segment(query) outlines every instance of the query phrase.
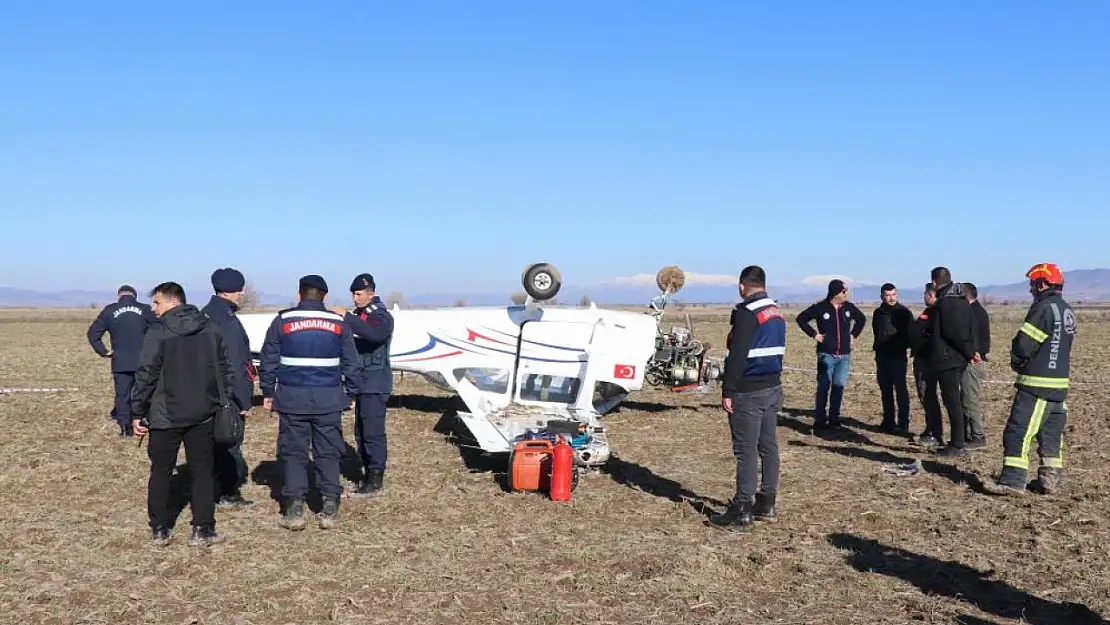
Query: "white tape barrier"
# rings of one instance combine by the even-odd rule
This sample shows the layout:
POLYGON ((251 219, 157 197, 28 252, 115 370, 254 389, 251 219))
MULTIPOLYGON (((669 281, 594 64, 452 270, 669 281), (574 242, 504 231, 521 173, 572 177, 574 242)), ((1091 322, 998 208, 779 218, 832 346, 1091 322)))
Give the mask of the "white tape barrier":
MULTIPOLYGON (((1110 382, 1081 382, 1071 381, 1070 387, 1083 386, 1097 386, 1110 387, 1110 382)), ((784 366, 783 370, 809 373, 815 375, 817 374, 817 370, 813 369, 784 366)), ((1014 380, 995 380, 987 379, 980 382, 986 384, 996 384, 1013 385, 1014 380)), ((855 376, 859 376, 876 377, 877 374, 873 372, 860 372, 850 371, 848 375, 855 376)), ((907 368, 910 370, 907 376, 908 381, 913 379, 912 366, 907 368)))
POLYGON ((69 392, 78 392, 80 389, 73 387, 69 388, 0 388, 0 394, 29 393, 46 393, 69 392))

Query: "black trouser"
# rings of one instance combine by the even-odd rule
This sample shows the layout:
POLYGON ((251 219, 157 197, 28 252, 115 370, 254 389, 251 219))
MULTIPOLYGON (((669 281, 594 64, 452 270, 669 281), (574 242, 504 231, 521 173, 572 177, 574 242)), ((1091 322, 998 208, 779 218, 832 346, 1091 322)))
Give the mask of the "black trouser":
POLYGON ((938 372, 937 376, 940 389, 942 402, 949 417, 950 437, 949 446, 962 449, 965 445, 965 428, 962 399, 962 378, 967 365, 938 372))
POLYGON ((910 403, 906 379, 907 371, 907 360, 904 353, 900 356, 876 356, 877 381, 880 389, 883 413, 882 424, 892 426, 896 424, 895 409, 895 397, 897 400, 897 426, 908 429, 910 420, 910 403))
POLYGON ((737 504, 753 501, 757 486, 757 461, 762 463, 762 481, 759 491, 770 496, 778 491, 780 460, 776 434, 777 416, 783 402, 784 394, 781 384, 770 388, 752 392, 731 394, 733 412, 729 414, 733 451, 736 461, 736 493, 732 503, 737 504))
POLYGON ((1050 401, 1038 397, 1020 388, 1015 395, 1003 434, 1004 454, 1004 465, 999 482, 1021 488, 1025 487, 1030 461, 1030 447, 1034 438, 1038 440, 1038 452, 1043 468, 1063 468, 1063 431, 1067 421, 1067 403, 1050 401))
POLYGON ((248 478, 249 469, 241 451, 241 442, 231 447, 215 444, 214 453, 214 461, 216 481, 216 494, 217 500, 222 497, 235 495, 248 478))
POLYGON ((914 364, 915 383, 918 397, 922 405, 925 416, 925 435, 930 435, 938 441, 943 441, 943 420, 940 403, 938 397, 938 381, 937 377, 928 364, 919 359, 915 359, 914 364))
POLYGON ((169 525, 171 520, 168 508, 171 477, 177 462, 179 446, 184 442, 186 460, 191 476, 191 497, 190 506, 192 513, 191 526, 215 524, 214 475, 214 419, 209 419, 203 423, 183 428, 149 430, 148 458, 152 461, 148 486, 148 514, 151 528, 156 528, 169 525))

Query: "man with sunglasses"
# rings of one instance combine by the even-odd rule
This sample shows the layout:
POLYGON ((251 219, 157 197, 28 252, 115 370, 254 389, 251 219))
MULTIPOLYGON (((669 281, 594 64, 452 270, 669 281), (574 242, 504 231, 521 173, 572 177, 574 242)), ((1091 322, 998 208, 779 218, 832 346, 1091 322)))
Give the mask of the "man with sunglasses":
POLYGON ((815 340, 818 359, 817 387, 813 428, 814 432, 840 427, 840 412, 844 389, 850 372, 851 352, 854 341, 863 331, 867 322, 866 316, 849 300, 849 291, 844 281, 834 278, 829 282, 827 297, 802 311, 796 318, 796 322, 805 334, 815 340), (816 330, 809 324, 816 320, 816 330))

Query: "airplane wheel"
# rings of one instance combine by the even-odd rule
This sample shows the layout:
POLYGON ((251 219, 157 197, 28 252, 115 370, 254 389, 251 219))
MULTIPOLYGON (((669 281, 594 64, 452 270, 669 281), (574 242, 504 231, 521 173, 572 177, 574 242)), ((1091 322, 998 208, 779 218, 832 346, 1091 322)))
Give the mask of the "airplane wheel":
POLYGON ((522 284, 526 292, 534 299, 540 301, 550 300, 558 293, 561 287, 561 276, 557 269, 550 263, 536 263, 526 268, 522 277, 522 284))

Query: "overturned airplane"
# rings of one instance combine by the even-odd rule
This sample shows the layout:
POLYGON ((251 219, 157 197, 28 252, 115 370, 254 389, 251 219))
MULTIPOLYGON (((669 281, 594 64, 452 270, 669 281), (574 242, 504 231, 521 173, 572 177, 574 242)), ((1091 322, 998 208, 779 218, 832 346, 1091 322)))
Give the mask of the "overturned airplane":
MULTIPOLYGON (((521 277, 528 299, 521 305, 406 310, 393 305, 394 325, 390 359, 393 370, 419 374, 441 389, 457 393, 469 411, 457 413, 483 451, 488 453, 511 452, 518 441, 550 432, 569 433, 577 466, 595 466, 605 463, 610 455, 605 431, 598 418, 620 404, 630 393, 640 390, 657 347, 659 306, 654 314, 602 309, 597 307, 545 306, 541 302, 554 298, 562 286, 559 271, 547 262, 528 266, 521 277)), ((238 315, 248 334, 253 357, 257 359, 275 312, 238 315)))

